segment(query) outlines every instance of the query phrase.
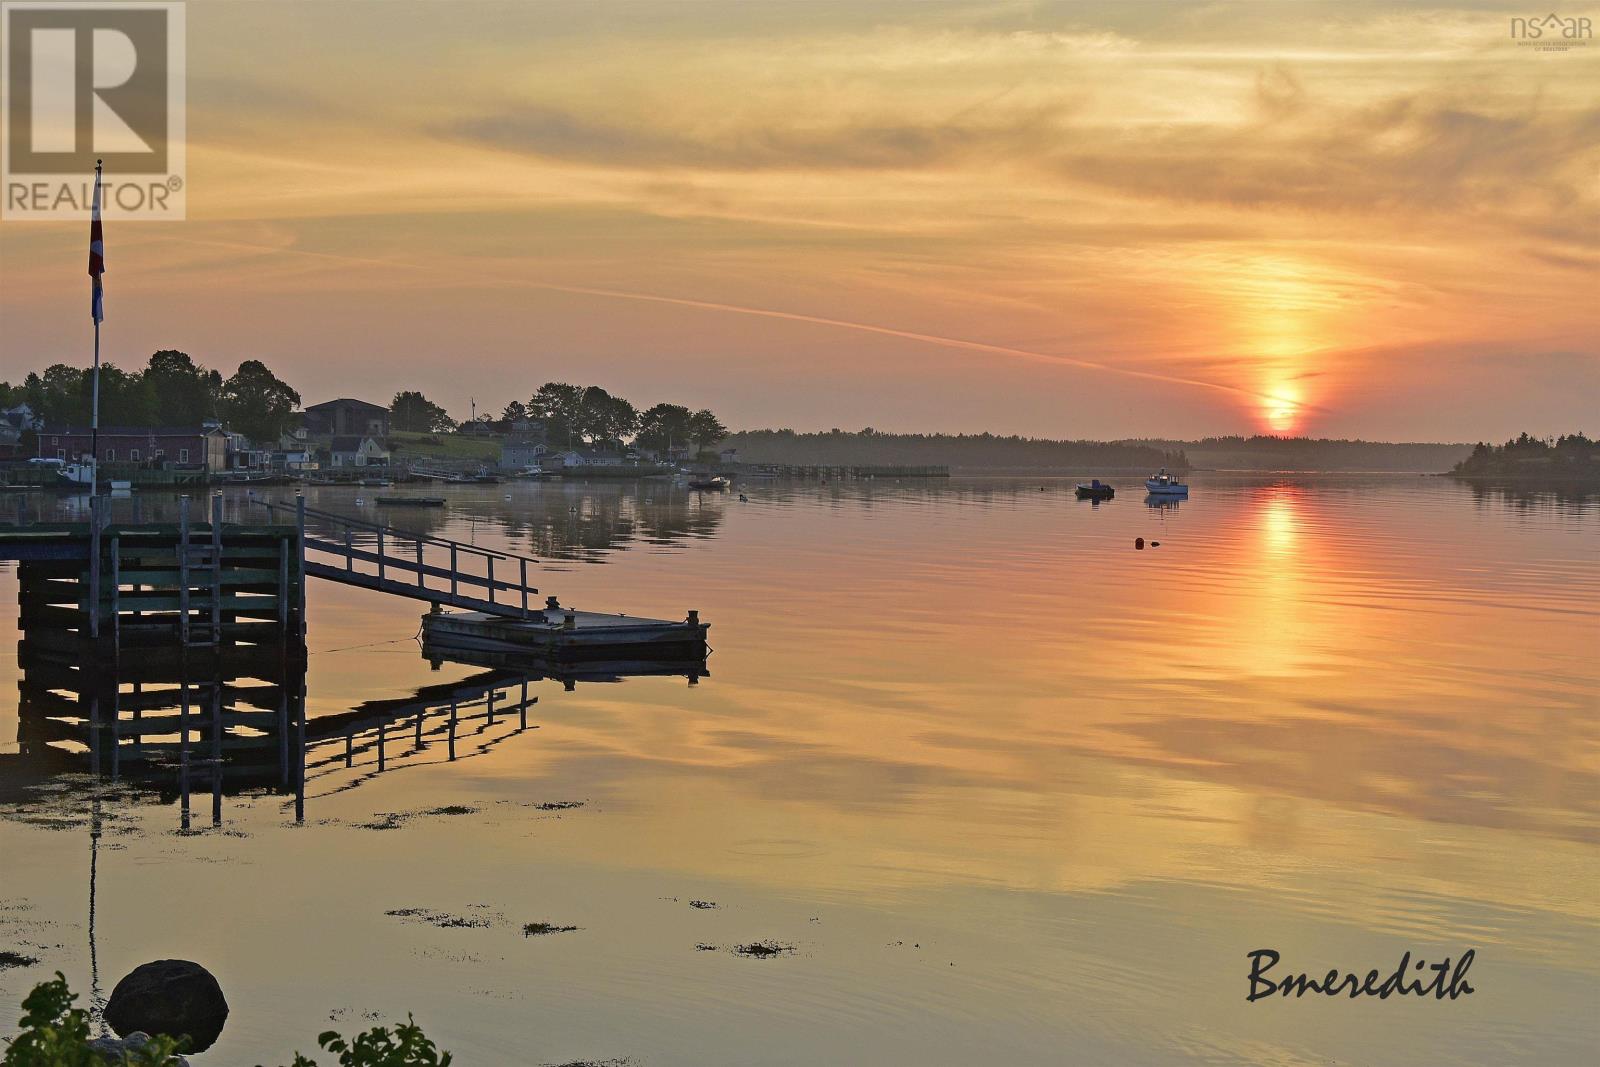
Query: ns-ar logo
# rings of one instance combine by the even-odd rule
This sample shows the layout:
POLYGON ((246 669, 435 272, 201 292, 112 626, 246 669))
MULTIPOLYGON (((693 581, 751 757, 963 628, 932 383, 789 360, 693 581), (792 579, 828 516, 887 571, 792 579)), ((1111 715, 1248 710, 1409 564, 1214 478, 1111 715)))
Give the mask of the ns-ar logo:
POLYGON ((86 214, 96 160, 104 160, 106 215, 123 219, 182 219, 185 164, 184 4, 177 2, 71 3, 8 0, 0 3, 0 83, 5 97, 0 119, 0 218, 57 220, 86 214))
POLYGON ((1592 39, 1593 35, 1592 20, 1586 16, 1564 17, 1552 13, 1542 17, 1511 17, 1510 22, 1510 36, 1519 41, 1554 43, 1563 42, 1567 44, 1592 39))

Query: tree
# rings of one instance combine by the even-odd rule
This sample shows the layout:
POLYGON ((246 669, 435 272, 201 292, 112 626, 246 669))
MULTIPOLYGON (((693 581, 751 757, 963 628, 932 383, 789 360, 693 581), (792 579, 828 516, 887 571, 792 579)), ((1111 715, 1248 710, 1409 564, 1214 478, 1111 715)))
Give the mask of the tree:
POLYGON ((685 406, 662 403, 658 403, 645 411, 639 416, 638 435, 635 442, 637 446, 665 453, 672 446, 687 446, 691 439, 691 412, 685 406))
POLYGON ((502 430, 509 430, 514 423, 530 418, 527 408, 522 402, 514 400, 506 405, 501 414, 500 421, 502 430))
POLYGON ((224 383, 221 393, 222 410, 226 415, 229 428, 244 434, 258 444, 275 443, 288 427, 291 416, 301 402, 300 394, 278 378, 260 361, 248 360, 240 364, 236 373, 224 383))
POLYGON ((690 437, 702 450, 715 446, 728 436, 728 430, 711 411, 703 409, 695 412, 691 417, 689 429, 690 437))
POLYGON ((543 385, 534 393, 527 407, 532 416, 545 420, 550 441, 564 440, 571 446, 579 434, 579 425, 584 391, 581 387, 559 382, 550 382, 543 385))
POLYGON ((576 429, 579 436, 597 444, 604 443, 620 444, 623 438, 633 432, 638 422, 638 414, 632 405, 624 399, 613 396, 601 387, 591 385, 582 392, 576 429))
POLYGON ((170 426, 194 427, 219 415, 219 400, 223 383, 220 373, 197 365, 186 353, 174 350, 161 350, 151 355, 142 377, 147 396, 152 400, 152 418, 170 426))
POLYGON ((454 424, 443 408, 427 400, 422 393, 415 391, 396 392, 391 404, 391 422, 394 430, 416 432, 439 432, 451 429, 454 424))

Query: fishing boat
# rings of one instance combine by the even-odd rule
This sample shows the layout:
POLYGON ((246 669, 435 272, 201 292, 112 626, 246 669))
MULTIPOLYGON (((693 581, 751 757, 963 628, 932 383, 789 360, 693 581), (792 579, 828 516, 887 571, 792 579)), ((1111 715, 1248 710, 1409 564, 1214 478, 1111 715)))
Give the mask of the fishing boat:
MULTIPOLYGON (((92 487, 96 477, 96 468, 90 463, 70 463, 58 468, 58 475, 61 481, 68 484, 92 487)), ((131 480, 110 480, 102 478, 99 482, 114 491, 129 490, 131 486, 131 480)))
POLYGON ((1098 479, 1094 479, 1089 483, 1078 483, 1075 490, 1077 498, 1081 499, 1100 500, 1110 499, 1114 497, 1115 491, 1112 486, 1102 483, 1098 479))
POLYGON ((726 491, 731 485, 731 479, 719 475, 706 478, 696 478, 688 481, 688 487, 693 490, 710 491, 726 491))
POLYGON ((1174 476, 1169 474, 1162 468, 1159 473, 1149 478, 1145 483, 1149 494, 1153 496, 1176 497, 1187 497, 1190 488, 1174 476))

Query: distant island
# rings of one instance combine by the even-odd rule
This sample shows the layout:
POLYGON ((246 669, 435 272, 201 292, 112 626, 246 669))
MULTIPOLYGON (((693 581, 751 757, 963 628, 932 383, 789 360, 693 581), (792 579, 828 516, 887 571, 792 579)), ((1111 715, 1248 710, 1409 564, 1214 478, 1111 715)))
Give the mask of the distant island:
POLYGON ((1109 441, 1061 440, 987 434, 896 434, 867 429, 860 431, 799 432, 789 429, 732 432, 721 445, 736 450, 744 462, 806 465, 863 464, 936 464, 968 469, 1063 468, 1151 471, 1163 466, 1172 469, 1420 472, 1433 473, 1447 471, 1473 451, 1467 443, 1393 443, 1266 436, 1213 437, 1194 441, 1153 439, 1109 441))
POLYGON ((1591 440, 1581 433, 1546 439, 1536 438, 1526 432, 1498 447, 1480 442, 1474 446, 1469 456, 1454 466, 1450 473, 1454 477, 1467 480, 1499 482, 1503 481, 1600 485, 1600 441, 1591 440))

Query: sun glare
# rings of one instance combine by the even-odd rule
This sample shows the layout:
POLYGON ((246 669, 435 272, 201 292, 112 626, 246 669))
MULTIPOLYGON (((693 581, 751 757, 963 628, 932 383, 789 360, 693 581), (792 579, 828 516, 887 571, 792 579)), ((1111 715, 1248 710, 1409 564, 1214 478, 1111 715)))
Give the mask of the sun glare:
POLYGON ((1261 416, 1265 428, 1278 435, 1293 435, 1301 420, 1301 397, 1299 389, 1293 386, 1278 386, 1267 391, 1262 405, 1261 416))

